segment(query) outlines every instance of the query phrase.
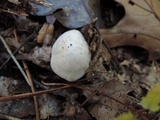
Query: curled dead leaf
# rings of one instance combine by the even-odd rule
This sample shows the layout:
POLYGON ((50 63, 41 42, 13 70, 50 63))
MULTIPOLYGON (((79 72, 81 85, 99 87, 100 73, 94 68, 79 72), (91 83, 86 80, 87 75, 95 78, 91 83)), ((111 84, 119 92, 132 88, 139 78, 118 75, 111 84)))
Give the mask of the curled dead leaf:
POLYGON ((149 54, 149 60, 155 60, 160 58, 160 32, 160 22, 159 15, 160 7, 156 7, 160 4, 160 1, 158 0, 151 1, 149 0, 140 0, 142 1, 136 0, 132 0, 130 3, 129 0, 115 0, 124 6, 125 10, 125 15, 122 19, 117 25, 110 29, 105 30, 101 30, 102 35, 104 36, 105 40, 109 45, 110 48, 121 46, 138 46, 148 50, 149 54))

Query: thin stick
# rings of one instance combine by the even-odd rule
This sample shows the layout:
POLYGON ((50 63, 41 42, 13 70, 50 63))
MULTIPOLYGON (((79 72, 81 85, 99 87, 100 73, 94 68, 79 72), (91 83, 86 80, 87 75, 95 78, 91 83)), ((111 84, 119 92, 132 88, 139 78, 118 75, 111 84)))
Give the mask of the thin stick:
POLYGON ((0 114, 0 119, 4 119, 13 120, 21 120, 23 119, 16 118, 8 115, 0 114))
POLYGON ((93 96, 97 94, 102 87, 103 87, 104 83, 102 83, 99 88, 86 99, 81 105, 81 107, 85 105, 83 104, 86 104, 88 100, 90 100, 93 96))
POLYGON ((1 35, 0 34, 0 38, 2 42, 7 50, 7 52, 8 52, 15 63, 24 77, 29 86, 31 85, 28 79, 28 78, 22 68, 18 62, 10 49, 5 41, 1 35))
POLYGON ((52 92, 58 90, 69 88, 72 87, 70 85, 67 85, 60 87, 47 90, 40 91, 31 93, 18 94, 16 95, 8 96, 0 97, 0 102, 9 101, 9 100, 18 99, 31 97, 42 94, 52 92))
MULTIPOLYGON (((25 61, 22 61, 24 67, 29 80, 31 84, 31 91, 34 92, 35 92, 35 90, 32 78, 31 79, 31 75, 28 67, 25 61)), ((40 120, 40 116, 39 112, 38 101, 36 96, 33 96, 35 106, 36 116, 36 120, 40 120)))
MULTIPOLYGON (((124 103, 108 95, 101 92, 99 92, 99 94, 104 96, 110 99, 115 101, 116 102, 121 104, 126 107, 131 108, 133 108, 131 106, 127 105, 124 103)), ((71 87, 79 88, 80 89, 89 91, 94 93, 95 91, 96 90, 91 88, 87 88, 84 86, 73 86, 71 87)))
MULTIPOLYGON (((35 92, 35 90, 32 78, 28 67, 25 61, 26 60, 22 60, 22 63, 25 69, 25 71, 27 75, 28 79, 31 84, 31 91, 34 92, 35 92)), ((36 120, 40 120, 40 117, 38 104, 37 97, 35 96, 33 96, 35 108, 36 114, 36 120)), ((17 42, 19 42, 16 31, 14 28, 14 35, 17 42)), ((21 54, 22 53, 19 49, 19 53, 21 54)))
POLYGON ((65 83, 47 83, 42 80, 41 79, 41 83, 47 86, 63 86, 68 84, 65 83))
MULTIPOLYGON (((27 42, 36 34, 34 33, 32 33, 20 46, 20 47, 16 49, 13 53, 14 56, 27 42)), ((6 65, 11 58, 11 56, 1 65, 0 70, 6 65)))

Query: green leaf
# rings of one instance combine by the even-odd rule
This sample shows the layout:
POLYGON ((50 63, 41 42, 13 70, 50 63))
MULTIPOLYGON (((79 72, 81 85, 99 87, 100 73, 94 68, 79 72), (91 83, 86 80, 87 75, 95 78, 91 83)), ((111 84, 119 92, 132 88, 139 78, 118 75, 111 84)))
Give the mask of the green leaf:
POLYGON ((116 120, 136 120, 136 116, 131 113, 132 112, 126 112, 128 113, 124 113, 113 119, 116 120))
POLYGON ((142 98, 141 103, 144 108, 148 109, 153 112, 155 112, 159 110, 160 110, 160 83, 157 83, 147 94, 147 96, 142 98))

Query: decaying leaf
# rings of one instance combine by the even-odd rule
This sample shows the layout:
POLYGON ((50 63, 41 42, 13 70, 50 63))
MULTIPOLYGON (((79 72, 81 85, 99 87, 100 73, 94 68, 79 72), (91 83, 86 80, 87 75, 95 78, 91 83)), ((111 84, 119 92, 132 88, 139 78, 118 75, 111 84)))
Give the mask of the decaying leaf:
POLYGON ((36 64, 42 67, 47 67, 48 69, 48 63, 49 65, 51 54, 51 48, 52 50, 51 46, 46 46, 38 47, 38 46, 34 48, 31 53, 28 54, 24 53, 22 55, 18 55, 17 58, 21 59, 25 59, 31 61, 36 64))
MULTIPOLYGON (((34 104, 32 99, 31 101, 28 97, 27 99, 20 99, 12 100, 4 102, 0 102, 0 113, 3 114, 13 116, 18 118, 22 118, 27 116, 30 115, 34 115, 35 113, 34 104)), ((12 78, 8 78, 3 76, 0 76, 0 96, 4 96, 13 95, 15 91, 16 92, 23 92, 22 91, 22 88, 20 88, 21 90, 19 91, 17 90, 18 86, 19 88, 21 83, 21 82, 12 78)))
POLYGON ((125 10, 125 15, 119 23, 114 27, 105 31, 103 30, 100 31, 111 48, 119 46, 138 46, 148 50, 149 54, 149 60, 154 60, 160 58, 160 47, 159 49, 160 43, 160 24, 159 15, 160 7, 156 7, 160 4, 160 1, 159 0, 155 0, 151 1, 152 0, 146 0, 147 2, 144 0, 138 1, 140 0, 131 0, 133 1, 127 0, 115 0, 120 3, 124 6, 125 10))
POLYGON ((145 83, 151 87, 155 86, 156 83, 160 82, 160 69, 157 63, 155 62, 153 62, 151 67, 150 68, 148 72, 148 75, 146 76, 146 80, 143 80, 144 84, 145 83))
POLYGON ((60 100, 59 102, 57 98, 56 100, 56 97, 48 95, 49 94, 44 94, 42 95, 38 98, 40 110, 40 115, 41 119, 45 119, 49 116, 53 116, 55 117, 61 115, 61 110, 62 112, 61 107, 62 109, 61 105, 60 100))
MULTIPOLYGON (((112 120, 119 112, 123 112, 123 111, 127 110, 126 106, 124 106, 121 104, 117 102, 110 98, 99 95, 95 95, 91 100, 90 98, 88 102, 89 106, 88 109, 89 111, 96 119, 101 120, 112 120), (94 104, 95 103, 97 104, 94 104)), ((115 98, 115 99, 127 104, 135 103, 136 99, 130 97, 126 94, 131 90, 132 90, 128 85, 124 85, 120 82, 116 80, 111 80, 113 81, 109 81, 103 84, 105 85, 99 90, 99 94, 101 94, 101 93, 109 95, 111 97, 115 98)), ((90 97, 91 93, 84 91, 84 93, 83 93, 87 98, 90 97)), ((91 87, 95 88, 95 87, 99 85, 94 85, 91 87)))
POLYGON ((6 41, 8 45, 13 47, 14 46, 16 48, 20 47, 20 43, 16 42, 14 38, 10 37, 6 37, 6 41))
POLYGON ((30 5, 28 1, 22 0, 21 1, 15 0, 7 0, 9 1, 5 0, 1 0, 0 5, 0 9, 2 13, 2 11, 5 12, 16 15, 21 16, 28 16, 28 12, 32 10, 33 10, 32 6, 30 5))
POLYGON ((69 119, 84 120, 91 120, 91 116, 89 115, 88 111, 87 111, 83 108, 80 107, 80 104, 79 104, 75 101, 70 102, 72 101, 68 101, 63 105, 65 106, 64 110, 62 114, 63 115, 67 118, 69 119))
POLYGON ((3 77, 5 76, 0 76, 0 96, 6 96, 11 95, 11 91, 12 92, 16 89, 15 85, 16 86, 21 83, 18 82, 18 81, 11 78, 3 77))
POLYGON ((35 111, 34 106, 33 100, 32 102, 28 97, 28 99, 24 99, 20 100, 22 99, 18 100, 18 99, 14 101, 10 101, 2 102, 0 104, 0 113, 3 114, 9 115, 12 116, 19 118, 23 118, 28 116, 29 115, 35 115, 35 111))

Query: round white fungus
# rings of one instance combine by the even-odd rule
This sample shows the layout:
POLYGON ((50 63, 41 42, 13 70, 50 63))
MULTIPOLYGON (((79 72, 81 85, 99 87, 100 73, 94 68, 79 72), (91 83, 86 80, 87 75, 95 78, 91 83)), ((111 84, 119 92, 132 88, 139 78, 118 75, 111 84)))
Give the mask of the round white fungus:
POLYGON ((62 78, 68 81, 72 82, 77 80, 83 76, 84 76, 85 73, 89 66, 89 64, 91 60, 91 53, 90 53, 88 45, 82 34, 77 30, 70 30, 64 33, 57 39, 52 48, 51 63, 51 67, 54 72, 62 78))

